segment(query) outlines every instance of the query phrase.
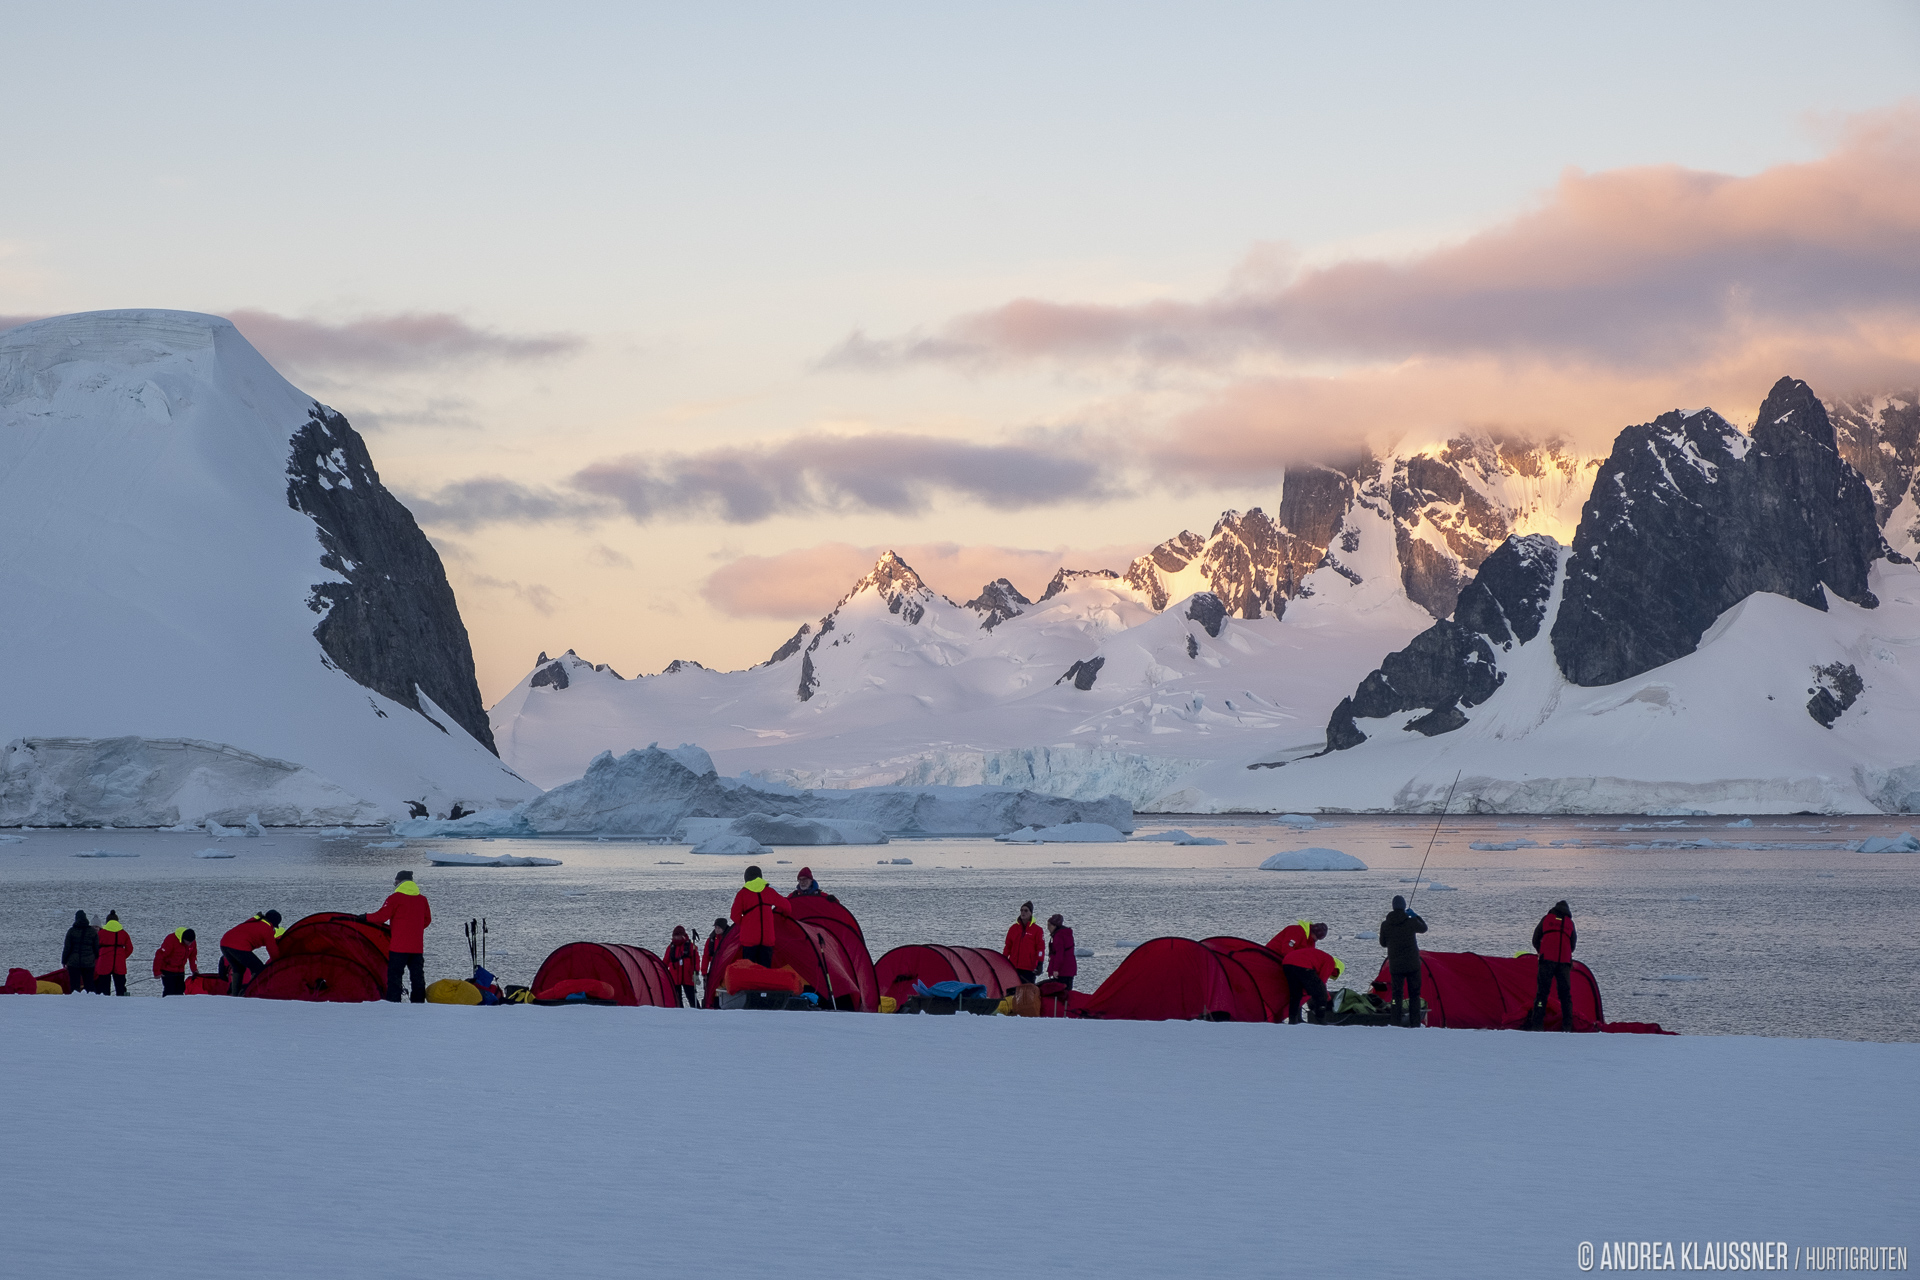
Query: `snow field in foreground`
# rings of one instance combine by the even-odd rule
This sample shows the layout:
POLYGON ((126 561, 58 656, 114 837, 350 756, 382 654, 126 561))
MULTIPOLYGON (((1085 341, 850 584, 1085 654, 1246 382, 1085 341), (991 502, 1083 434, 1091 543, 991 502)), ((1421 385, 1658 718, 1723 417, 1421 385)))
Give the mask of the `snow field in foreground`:
POLYGON ((1199 1024, 1101 1024, 992 1018, 820 1017, 654 1010, 299 1005, 201 998, 160 1001, 0 999, 0 1075, 27 1104, 0 1110, 0 1274, 95 1279, 99 1257, 137 1259, 142 1276, 418 1277, 691 1276, 758 1258, 754 1274, 797 1276, 1233 1276, 1503 1276, 1573 1274, 1579 1241, 1733 1239, 1920 1244, 1920 1120, 1897 1100, 1920 1074, 1920 1046, 1732 1037, 1669 1038, 1199 1024), (110 1212, 72 1181, 109 1156, 117 1182, 110 1212))

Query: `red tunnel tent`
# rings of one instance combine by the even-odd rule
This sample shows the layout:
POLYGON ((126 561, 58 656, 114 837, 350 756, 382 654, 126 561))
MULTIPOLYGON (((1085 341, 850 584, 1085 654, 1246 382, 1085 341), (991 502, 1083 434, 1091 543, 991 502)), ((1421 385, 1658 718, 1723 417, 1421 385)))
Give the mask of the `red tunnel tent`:
POLYGON ((623 944, 580 941, 563 945, 548 956, 536 974, 531 987, 536 998, 559 983, 584 979, 606 982, 613 990, 616 1005, 677 1007, 669 971, 659 957, 647 949, 623 944))
POLYGON ((1281 955, 1265 946, 1246 939, 1229 936, 1216 936, 1202 940, 1202 945, 1240 964, 1249 973, 1258 988, 1270 1021, 1283 1021, 1287 1011, 1287 985, 1283 970, 1281 955))
POLYGON ((257 998, 330 1002, 364 1002, 378 1000, 385 995, 389 929, 384 925, 363 923, 347 912, 321 912, 303 918, 287 928, 278 940, 279 955, 250 980, 242 995, 257 998))
MULTIPOLYGON (((876 972, 859 923, 849 910, 835 898, 824 894, 789 898, 789 906, 795 918, 832 934, 845 954, 856 988, 857 1009, 868 1012, 877 1012, 880 993, 876 972)), ((836 979, 835 990, 836 1000, 845 993, 836 979)))
POLYGON ((1197 1019, 1263 1022, 1272 1018, 1255 976, 1236 958, 1191 939, 1164 937, 1145 942, 1135 949, 1089 998, 1069 1000, 1069 1011, 1077 1016, 1123 1020, 1168 1020, 1197 1019))
MULTIPOLYGON (((1525 1025, 1535 997, 1538 957, 1534 953, 1515 957, 1422 951, 1422 998, 1428 1004, 1428 1026, 1476 1029, 1518 1029, 1525 1025)), ((1570 978, 1575 1030, 1596 1032, 1605 1026, 1600 989, 1586 964, 1575 960, 1570 978)), ((1544 1027, 1556 1031, 1562 1024, 1557 988, 1550 987, 1544 1027)), ((1377 981, 1386 982, 1390 972, 1383 962, 1377 981)))
POLYGON ((1019 983, 1018 975, 1003 955, 983 948, 929 944, 913 944, 895 948, 884 954, 875 966, 879 995, 891 997, 902 1007, 913 994, 915 980, 930 986, 938 982, 952 980, 982 985, 993 998, 1008 997, 1019 983))
MULTIPOLYGON (((868 989, 862 987, 858 965, 842 943, 843 932, 822 921, 797 919, 785 913, 774 913, 775 931, 772 968, 791 966, 824 1004, 837 1009, 855 1011, 877 1011, 877 983, 869 977, 874 1002, 867 1004, 868 989)), ((723 936, 710 970, 724 976, 729 966, 742 957, 741 930, 736 926, 723 936)), ((718 1008, 718 986, 708 991, 707 1007, 718 1008)), ((865 954, 864 942, 858 947, 861 955, 865 954)))

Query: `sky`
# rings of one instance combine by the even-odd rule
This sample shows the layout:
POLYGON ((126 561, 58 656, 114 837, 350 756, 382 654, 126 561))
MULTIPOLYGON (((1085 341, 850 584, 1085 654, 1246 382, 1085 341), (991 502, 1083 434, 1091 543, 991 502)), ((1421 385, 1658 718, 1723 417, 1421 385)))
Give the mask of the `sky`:
POLYGON ((0 322, 112 307, 165 307, 227 315, 293 382, 348 415, 447 563, 491 704, 545 651, 570 649, 632 677, 684 657, 727 668, 760 661, 891 547, 959 601, 999 575, 1035 595, 1058 566, 1114 568, 1185 528, 1205 533, 1224 509, 1274 505, 1287 464, 1474 429, 1566 438, 1602 451, 1619 427, 1706 403, 1747 422, 1773 379, 1790 372, 1835 397, 1920 383, 1920 6, 1899 4, 1325 6, 1100 4, 929 6, 650 5, 4 6, 6 161, 0 168, 0 322))

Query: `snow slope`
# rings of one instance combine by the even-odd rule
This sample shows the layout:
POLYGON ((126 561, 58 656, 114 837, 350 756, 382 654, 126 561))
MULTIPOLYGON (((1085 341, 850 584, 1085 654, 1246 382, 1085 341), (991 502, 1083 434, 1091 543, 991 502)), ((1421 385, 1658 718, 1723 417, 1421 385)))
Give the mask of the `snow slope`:
POLYGON ((33 1101, 0 1117, 0 1273, 50 1280, 98 1276, 101 1258, 131 1258, 153 1280, 254 1275, 379 1278, 699 1276, 723 1259, 758 1258, 766 1274, 805 1277, 1093 1277, 1463 1277, 1576 1275, 1580 1241, 1638 1240, 1920 1245, 1920 1119, 1897 1099, 1920 1071, 1920 1045, 1723 1037, 1667 1038, 1189 1023, 1107 1024, 1004 1018, 811 1016, 644 1009, 279 1004, 211 998, 148 1000, 0 997, 0 1075, 33 1101), (102 1195, 76 1194, 60 1170, 103 1151, 126 1188, 104 1213, 102 1195), (1549 1195, 1535 1177, 1545 1132, 1560 1152, 1549 1195), (1311 1152, 1313 1220, 1300 1200, 1300 1152, 1311 1152), (1823 1152, 1817 1176, 1788 1176, 1812 1151, 1823 1152), (88 1088, 71 1087, 76 1061, 88 1062, 88 1088))
POLYGON ((0 702, 0 743, 10 743, 0 784, 0 825, 101 821, 167 823, 209 816, 238 822, 251 810, 281 822, 366 822, 404 816, 409 797, 443 811, 450 803, 511 804, 537 794, 419 690, 420 712, 354 682, 321 649, 310 594, 345 577, 324 567, 315 519, 289 506, 290 440, 316 419, 317 402, 289 384, 224 319, 170 311, 112 311, 55 318, 0 332, 0 595, 6 599, 0 665, 10 678, 0 702))

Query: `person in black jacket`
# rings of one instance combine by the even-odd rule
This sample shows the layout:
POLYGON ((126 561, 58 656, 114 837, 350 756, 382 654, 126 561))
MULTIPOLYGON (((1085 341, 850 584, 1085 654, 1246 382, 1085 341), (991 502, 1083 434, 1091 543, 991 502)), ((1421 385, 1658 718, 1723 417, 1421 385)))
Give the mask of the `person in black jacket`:
POLYGON ((1528 1030, 1544 1029, 1546 1006, 1550 985, 1557 986, 1561 1016, 1561 1031, 1574 1031, 1571 992, 1571 967, 1577 936, 1567 901, 1559 900, 1544 916, 1533 932, 1532 944, 1538 956, 1536 1001, 1530 1012, 1527 1025, 1528 1030))
POLYGON ((1379 928, 1378 944, 1388 949, 1388 966, 1390 975, 1392 1004, 1397 1009, 1401 1007, 1403 989, 1406 997, 1404 1026, 1421 1026, 1421 962, 1417 935, 1428 931, 1427 922, 1408 908, 1404 897, 1396 895, 1392 901, 1392 909, 1379 928))
POLYGON ((97 931, 89 924, 85 911, 76 911, 74 922, 65 935, 61 961, 68 971, 70 994, 88 991, 92 986, 98 954, 97 931))

